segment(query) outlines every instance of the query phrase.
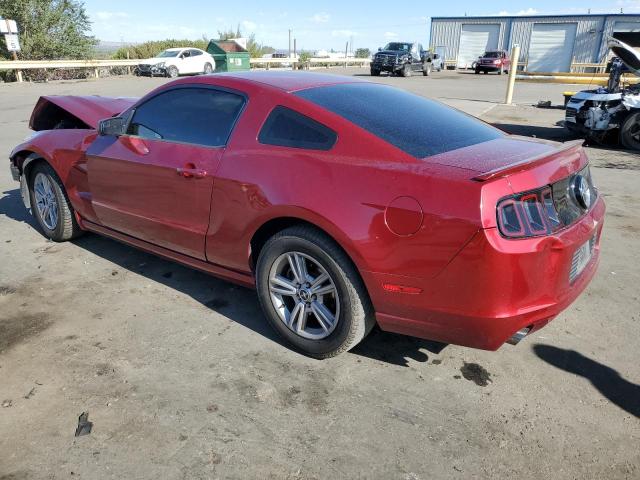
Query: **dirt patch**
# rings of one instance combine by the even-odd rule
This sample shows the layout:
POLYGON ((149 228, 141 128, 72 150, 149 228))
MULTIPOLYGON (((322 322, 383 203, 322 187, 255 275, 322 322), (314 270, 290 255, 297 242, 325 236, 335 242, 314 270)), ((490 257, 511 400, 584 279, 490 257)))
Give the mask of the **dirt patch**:
POLYGON ((23 342, 29 338, 38 334, 48 328, 52 323, 46 313, 37 313, 35 314, 16 314, 0 321, 0 352, 4 351, 16 344, 23 342))
POLYGON ((476 385, 486 387, 488 383, 492 382, 491 375, 485 368, 478 364, 474 363, 470 363, 464 362, 463 366, 460 370, 463 376, 466 380, 473 381, 476 385))

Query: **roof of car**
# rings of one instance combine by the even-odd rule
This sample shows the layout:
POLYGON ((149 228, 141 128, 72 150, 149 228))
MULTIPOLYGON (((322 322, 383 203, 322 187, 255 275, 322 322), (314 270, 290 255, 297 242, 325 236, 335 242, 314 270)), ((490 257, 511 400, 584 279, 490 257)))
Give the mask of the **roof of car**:
POLYGON ((366 80, 348 76, 329 74, 323 74, 307 72, 300 72, 288 71, 284 72, 262 71, 247 71, 243 72, 238 72, 219 74, 215 76, 232 77, 264 84, 290 92, 302 90, 315 87, 349 83, 366 83, 366 80))

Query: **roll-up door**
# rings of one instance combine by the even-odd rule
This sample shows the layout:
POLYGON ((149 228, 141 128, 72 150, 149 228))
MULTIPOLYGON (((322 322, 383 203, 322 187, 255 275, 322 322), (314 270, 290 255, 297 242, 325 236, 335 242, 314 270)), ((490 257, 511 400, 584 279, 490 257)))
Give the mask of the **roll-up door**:
POLYGON ((532 31, 529 48, 527 71, 532 72, 569 72, 572 60, 577 24, 573 23, 555 24, 556 23, 540 24, 534 24, 532 31))
POLYGON ((500 28, 500 24, 463 24, 461 33, 457 63, 458 68, 471 68, 472 63, 487 50, 496 50, 498 46, 500 28))

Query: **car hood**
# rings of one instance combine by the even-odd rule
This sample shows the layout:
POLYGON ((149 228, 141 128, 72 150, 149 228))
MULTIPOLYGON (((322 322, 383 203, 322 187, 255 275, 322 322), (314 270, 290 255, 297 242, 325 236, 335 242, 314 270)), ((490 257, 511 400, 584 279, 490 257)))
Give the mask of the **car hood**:
POLYGON ((617 32, 608 40, 608 46, 616 56, 620 58, 627 67, 634 73, 640 77, 640 32, 617 32))
POLYGON ((175 60, 178 57, 151 57, 153 58, 141 59, 138 63, 145 64, 155 64, 163 62, 168 63, 175 60))
POLYGON ((407 55, 410 53, 406 51, 386 50, 382 50, 377 52, 376 53, 388 55, 407 55))

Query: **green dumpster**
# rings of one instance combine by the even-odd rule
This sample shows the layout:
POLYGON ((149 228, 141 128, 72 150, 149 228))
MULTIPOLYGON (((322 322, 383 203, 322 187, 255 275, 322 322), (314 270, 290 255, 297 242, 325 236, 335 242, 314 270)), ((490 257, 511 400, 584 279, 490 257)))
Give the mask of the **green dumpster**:
POLYGON ((212 55, 215 61, 215 72, 226 72, 248 70, 250 69, 250 56, 249 52, 233 40, 219 41, 211 40, 208 45, 207 52, 212 55))

